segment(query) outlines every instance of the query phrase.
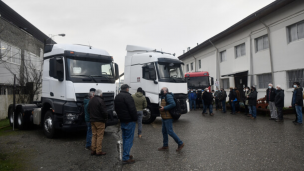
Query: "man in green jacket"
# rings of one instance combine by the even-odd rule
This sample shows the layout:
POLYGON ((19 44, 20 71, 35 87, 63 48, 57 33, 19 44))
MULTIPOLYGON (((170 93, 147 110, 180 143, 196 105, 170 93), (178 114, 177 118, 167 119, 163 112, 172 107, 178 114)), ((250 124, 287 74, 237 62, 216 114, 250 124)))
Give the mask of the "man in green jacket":
POLYGON ((143 109, 147 107, 147 102, 145 96, 143 95, 143 91, 141 87, 140 87, 137 89, 137 93, 133 94, 132 96, 134 100, 137 111, 138 117, 138 121, 137 119, 138 125, 138 137, 140 138, 142 137, 141 133, 142 135, 142 123, 143 113, 143 109))

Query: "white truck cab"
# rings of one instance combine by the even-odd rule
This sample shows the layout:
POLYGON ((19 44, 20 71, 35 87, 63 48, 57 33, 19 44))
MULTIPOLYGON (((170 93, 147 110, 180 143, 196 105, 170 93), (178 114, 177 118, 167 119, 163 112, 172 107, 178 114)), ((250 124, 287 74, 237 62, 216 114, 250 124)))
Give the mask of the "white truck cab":
POLYGON ((108 113, 109 119, 106 124, 107 126, 117 124, 118 120, 113 113, 113 105, 116 87, 115 80, 119 77, 118 66, 113 60, 107 51, 90 46, 65 44, 55 44, 51 45, 46 45, 44 52, 44 60, 42 78, 42 89, 41 102, 34 104, 22 104, 16 105, 15 111, 17 118, 13 119, 11 112, 12 105, 10 106, 9 113, 10 122, 18 121, 18 127, 23 128, 30 123, 43 126, 44 132, 47 137, 51 138, 55 136, 56 130, 71 130, 86 129, 86 124, 84 119, 84 115, 83 103, 84 99, 88 94, 91 88, 100 89, 103 93, 103 97, 108 113))
POLYGON ((130 93, 132 94, 136 93, 138 87, 140 87, 144 90, 146 98, 147 98, 148 106, 146 110, 144 110, 143 123, 150 123, 154 121, 156 117, 160 115, 159 111, 160 99, 160 91, 163 87, 167 87, 169 91, 174 94, 174 97, 180 101, 183 115, 189 111, 189 104, 187 98, 187 82, 185 81, 181 66, 184 63, 174 56, 168 53, 157 51, 155 49, 138 46, 131 45, 127 45, 126 50, 127 50, 127 54, 125 58, 124 83, 130 85, 130 93))

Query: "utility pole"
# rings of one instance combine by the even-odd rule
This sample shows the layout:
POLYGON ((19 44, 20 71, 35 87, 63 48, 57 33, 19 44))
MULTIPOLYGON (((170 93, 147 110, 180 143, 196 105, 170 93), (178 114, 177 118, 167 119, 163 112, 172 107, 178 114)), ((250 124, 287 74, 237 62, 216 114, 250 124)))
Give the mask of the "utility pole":
POLYGON ((14 115, 15 113, 15 96, 16 82, 16 74, 14 74, 14 78, 13 93, 13 129, 14 131, 15 119, 14 115))

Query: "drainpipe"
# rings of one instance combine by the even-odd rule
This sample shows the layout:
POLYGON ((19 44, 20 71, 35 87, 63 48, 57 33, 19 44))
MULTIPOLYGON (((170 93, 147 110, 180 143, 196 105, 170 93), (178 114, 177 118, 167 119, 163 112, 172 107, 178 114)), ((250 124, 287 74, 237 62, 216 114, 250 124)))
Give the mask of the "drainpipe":
MULTIPOLYGON (((198 71, 196 69, 196 59, 193 55, 194 61, 195 59, 194 64, 194 72, 198 71)), ((191 67, 191 66, 190 65, 190 67, 191 67)))
MULTIPOLYGON (((249 36, 250 40, 250 45, 249 43, 250 47, 250 74, 249 72, 250 77, 250 81, 251 85, 254 85, 254 76, 253 72, 254 74, 253 69, 253 57, 252 42, 252 35, 253 31, 252 30, 249 36)), ((249 87, 250 87, 249 83, 248 86, 249 87)))
MULTIPOLYGON (((272 51, 271 44, 271 40, 270 31, 269 27, 265 24, 258 18, 261 24, 263 24, 267 30, 268 38, 269 53, 270 57, 271 70, 272 78, 272 84, 275 85, 274 78, 273 63, 272 51)), ((257 17, 256 13, 255 16, 257 17)))
MULTIPOLYGON (((218 58, 219 51, 218 48, 214 45, 210 39, 209 40, 209 41, 211 44, 216 50, 216 81, 219 81, 219 83, 220 83, 219 79, 220 79, 220 71, 219 58, 218 60, 219 56, 218 58)), ((219 86, 218 88, 220 88, 220 84, 219 86)))

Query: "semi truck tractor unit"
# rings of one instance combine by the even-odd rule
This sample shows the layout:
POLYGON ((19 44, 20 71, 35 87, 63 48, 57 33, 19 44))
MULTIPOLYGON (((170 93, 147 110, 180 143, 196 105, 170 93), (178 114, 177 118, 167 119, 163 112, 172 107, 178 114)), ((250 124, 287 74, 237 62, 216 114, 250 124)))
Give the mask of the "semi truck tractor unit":
POLYGON ((91 88, 99 89, 103 92, 102 96, 106 106, 109 118, 106 126, 114 125, 118 123, 118 120, 115 112, 113 112, 113 105, 116 87, 115 81, 119 76, 118 65, 113 60, 107 51, 89 46, 81 45, 53 44, 55 45, 46 45, 44 51, 44 59, 43 68, 41 101, 37 102, 34 104, 16 104, 15 111, 13 117, 13 105, 9 106, 8 115, 10 124, 16 126, 20 129, 24 129, 30 125, 33 124, 42 126, 45 134, 49 138, 53 138, 58 130, 86 130, 86 124, 84 119, 85 115, 83 106, 83 101, 88 95, 91 88))
POLYGON ((185 73, 185 77, 187 82, 188 89, 203 90, 206 88, 208 88, 211 93, 211 87, 214 83, 213 77, 211 77, 209 76, 209 72, 205 71, 201 71, 199 72, 193 72, 185 73))
POLYGON ((130 93, 135 94, 139 86, 145 91, 145 95, 147 100, 148 106, 143 112, 143 123, 147 124, 151 123, 155 120, 157 116, 160 116, 159 108, 160 104, 160 92, 163 87, 167 87, 169 91, 174 94, 174 96, 180 104, 181 108, 181 114, 186 114, 189 110, 189 104, 187 98, 187 83, 184 77, 181 66, 183 62, 173 55, 153 49, 144 47, 131 45, 127 45, 126 50, 127 50, 127 54, 125 58, 124 83, 130 85, 130 93))

